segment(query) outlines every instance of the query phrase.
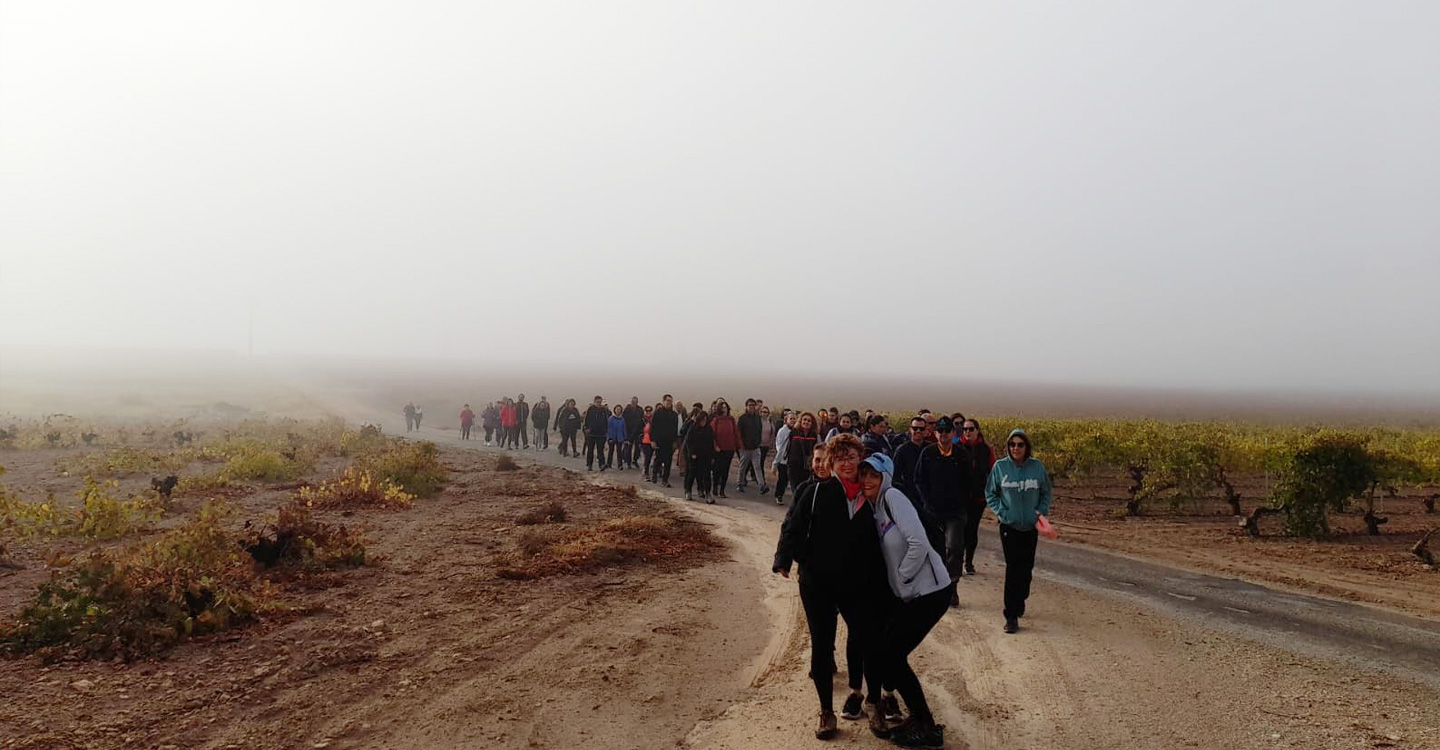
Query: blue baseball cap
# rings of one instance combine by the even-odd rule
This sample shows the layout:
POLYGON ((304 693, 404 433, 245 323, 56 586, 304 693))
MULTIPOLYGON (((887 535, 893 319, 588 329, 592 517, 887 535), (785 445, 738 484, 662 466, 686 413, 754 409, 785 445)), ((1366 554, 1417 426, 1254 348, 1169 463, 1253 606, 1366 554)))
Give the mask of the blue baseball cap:
POLYGON ((867 464, 878 472, 893 476, 894 468, 893 460, 888 456, 882 453, 876 453, 872 454, 863 460, 861 464, 867 464))

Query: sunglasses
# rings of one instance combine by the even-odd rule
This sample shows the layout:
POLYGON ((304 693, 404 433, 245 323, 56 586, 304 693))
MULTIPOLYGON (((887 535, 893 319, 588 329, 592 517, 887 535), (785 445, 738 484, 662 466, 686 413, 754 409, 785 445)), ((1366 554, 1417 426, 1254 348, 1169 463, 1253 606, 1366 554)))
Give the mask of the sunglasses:
POLYGON ((977 432, 979 428, 968 426, 962 428, 964 432, 977 432))
POLYGON ((1007 444, 1009 448, 1025 448, 1026 444, 1022 442, 1011 442, 1007 444))
POLYGON ((924 426, 911 426, 910 429, 912 431, 923 431, 928 428, 924 426))

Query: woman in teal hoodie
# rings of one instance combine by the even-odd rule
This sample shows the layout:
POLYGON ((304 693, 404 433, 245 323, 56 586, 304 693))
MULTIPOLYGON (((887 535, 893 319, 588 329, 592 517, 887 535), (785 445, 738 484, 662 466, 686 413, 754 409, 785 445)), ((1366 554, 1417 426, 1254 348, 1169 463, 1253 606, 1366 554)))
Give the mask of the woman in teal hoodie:
POLYGON ((990 473, 985 492, 986 503, 1000 522, 1001 539, 1006 565, 1004 592, 1005 633, 1015 633, 1018 629, 1018 619, 1024 615, 1026 600, 1029 595, 1038 537, 1035 525, 1037 517, 1048 513, 1052 500, 1052 485, 1044 466, 1038 459, 1033 458, 1030 441, 1023 429, 1014 429, 1006 440, 1006 456, 995 463, 990 473))

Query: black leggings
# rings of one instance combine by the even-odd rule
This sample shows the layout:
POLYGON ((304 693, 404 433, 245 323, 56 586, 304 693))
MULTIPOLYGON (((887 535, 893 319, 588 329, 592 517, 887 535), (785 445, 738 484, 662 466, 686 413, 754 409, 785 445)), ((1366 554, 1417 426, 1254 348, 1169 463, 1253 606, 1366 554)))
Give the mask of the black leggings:
POLYGON ((653 445, 649 443, 640 443, 640 450, 644 457, 643 470, 643 476, 650 477, 651 466, 653 455, 653 445))
POLYGON ((1001 523, 1000 528, 1002 547, 1006 564, 1004 588, 1004 618, 1018 618, 1023 616, 1030 591, 1038 541, 1038 530, 1022 531, 1001 523))
POLYGON ((578 457, 580 454, 577 442, 577 435, 575 431, 561 431, 561 436, 558 450, 561 455, 565 455, 578 457), (569 448, 567 453, 567 443, 569 448))
POLYGON ((713 469, 713 483, 716 491, 723 493, 728 483, 730 467, 735 454, 735 451, 717 451, 715 455, 713 469))
POLYGON ((901 694, 911 714, 918 720, 930 723, 933 719, 917 675, 908 663, 908 657, 944 615, 949 603, 954 582, 943 589, 899 605, 893 611, 885 627, 879 645, 885 684, 901 694))
POLYGON ((693 458, 688 461, 684 481, 684 490, 689 493, 697 483, 702 495, 708 495, 712 489, 711 460, 708 456, 699 458, 693 458))
POLYGON ((498 431, 497 428, 487 426, 484 428, 485 434, 485 440, 487 443, 491 441, 494 434, 498 431))
POLYGON ((972 500, 967 509, 964 549, 964 562, 968 565, 973 565, 974 557, 978 544, 978 528, 986 507, 983 501, 977 503, 972 500))
POLYGON ((461 439, 466 440, 470 439, 471 424, 461 424, 461 439))
POLYGON ((834 667, 833 656, 837 626, 836 612, 843 616, 850 633, 847 643, 847 657, 851 663, 850 685, 854 690, 860 687, 860 676, 854 672, 858 661, 862 666, 868 702, 879 705, 881 696, 881 660, 878 656, 876 635, 879 623, 873 614, 880 609, 844 582, 823 580, 817 581, 808 580, 802 573, 799 589, 812 641, 811 674, 822 710, 833 712, 832 676, 834 667))

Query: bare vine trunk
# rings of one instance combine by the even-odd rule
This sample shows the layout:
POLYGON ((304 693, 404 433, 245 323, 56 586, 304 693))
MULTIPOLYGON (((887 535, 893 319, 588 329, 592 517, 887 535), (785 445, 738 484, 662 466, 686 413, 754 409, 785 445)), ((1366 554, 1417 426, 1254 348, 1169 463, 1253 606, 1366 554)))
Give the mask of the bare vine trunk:
POLYGON ((1262 506, 1254 508, 1249 515, 1241 522, 1241 526, 1246 529, 1250 536, 1256 538, 1260 537, 1261 533, 1258 525, 1261 518, 1268 515, 1272 515, 1281 513, 1283 509, 1262 506))
POLYGON ((1422 536, 1418 542, 1413 546, 1411 551, 1424 562, 1432 567, 1440 567, 1440 563, 1437 563, 1435 556, 1428 548, 1428 543, 1431 538, 1438 531, 1440 531, 1440 526, 1432 529, 1422 536))

